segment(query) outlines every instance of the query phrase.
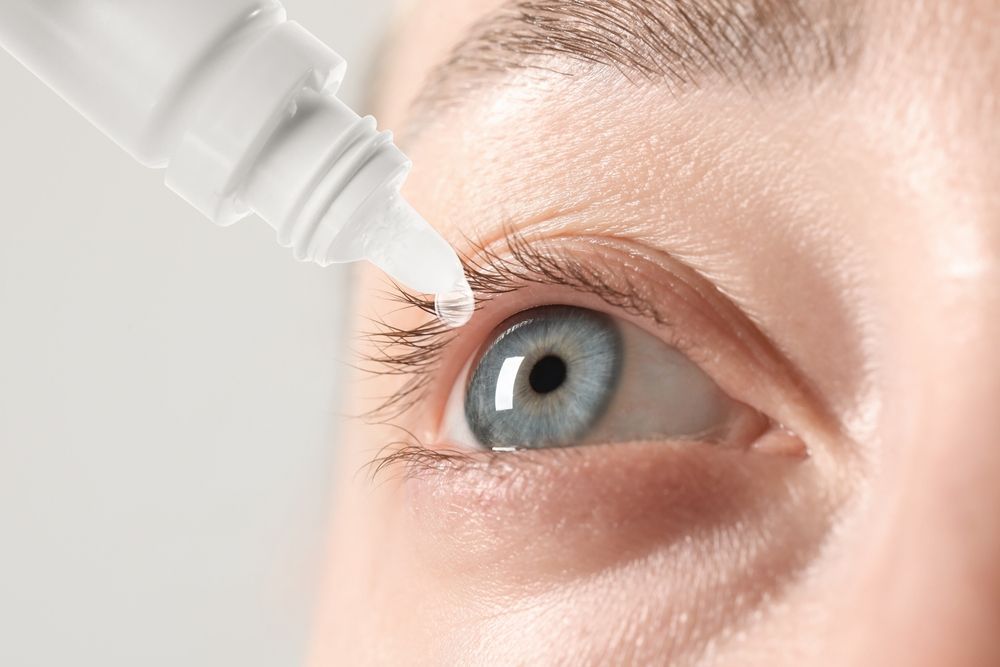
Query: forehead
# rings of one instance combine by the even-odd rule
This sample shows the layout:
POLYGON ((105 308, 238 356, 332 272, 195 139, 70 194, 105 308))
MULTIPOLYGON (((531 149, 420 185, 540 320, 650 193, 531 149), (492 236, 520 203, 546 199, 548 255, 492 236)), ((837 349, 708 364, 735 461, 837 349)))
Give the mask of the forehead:
POLYGON ((379 119, 386 127, 397 127, 401 125, 412 100, 416 98, 430 71, 445 59, 451 51, 465 36, 476 22, 505 4, 505 0, 410 0, 402 3, 397 26, 390 38, 390 48, 384 63, 378 94, 379 119))
MULTIPOLYGON (((614 22, 645 22, 654 35, 671 31, 671 25, 703 22, 680 40, 689 45, 697 41, 699 31, 729 34, 745 30, 751 37, 736 44, 736 51, 796 49, 796 44, 770 44, 762 33, 768 30, 767 14, 782 17, 782 25, 802 24, 806 49, 811 38, 847 43, 881 62, 913 61, 919 63, 908 80, 918 80, 920 73, 970 67, 979 72, 989 68, 995 76, 1000 60, 1000 47, 985 27, 1000 21, 1000 6, 991 0, 953 0, 945 5, 894 0, 771 0, 765 4, 746 0, 715 0, 703 3, 686 0, 652 0, 647 3, 630 0, 412 0, 403 4, 403 9, 382 74, 380 114, 389 125, 398 125, 411 101, 417 96, 432 69, 449 58, 456 46, 470 37, 475 23, 506 9, 508 14, 534 16, 535 26, 547 23, 551 28, 541 39, 558 41, 562 32, 575 31, 575 15, 588 15, 591 22, 608 25, 608 32, 615 33, 614 22), (569 21, 552 21, 552 7, 571 17, 569 21), (973 53, 979 62, 969 62, 959 54, 973 53)), ((667 64, 691 56, 666 44, 667 64)), ((509 33, 495 49, 498 53, 516 46, 509 33)), ((530 33, 534 28, 529 20, 523 27, 530 33)))

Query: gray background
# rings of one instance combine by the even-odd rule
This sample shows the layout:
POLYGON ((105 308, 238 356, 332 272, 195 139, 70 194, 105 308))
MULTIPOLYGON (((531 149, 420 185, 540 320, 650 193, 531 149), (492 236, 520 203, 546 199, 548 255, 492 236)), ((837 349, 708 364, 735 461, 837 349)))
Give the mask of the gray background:
MULTIPOLYGON (((162 186, 162 173, 144 170, 0 50, 0 192, 0 665, 241 665, 299 665, 307 646, 310 614, 319 582, 337 409, 336 378, 340 369, 345 272, 297 263, 275 243, 273 230, 254 218, 226 230, 213 226, 162 186)), ((389 0, 287 0, 288 14, 340 51, 352 65, 343 97, 361 110, 371 60, 387 22, 389 0)))

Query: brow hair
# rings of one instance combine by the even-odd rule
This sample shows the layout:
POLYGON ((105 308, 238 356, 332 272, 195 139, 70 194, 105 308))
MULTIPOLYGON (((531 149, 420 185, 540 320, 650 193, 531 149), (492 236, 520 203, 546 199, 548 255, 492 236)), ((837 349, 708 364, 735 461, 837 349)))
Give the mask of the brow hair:
POLYGON ((712 79, 747 88, 766 82, 814 80, 843 69, 856 59, 860 37, 860 0, 512 0, 476 25, 466 39, 457 46, 450 57, 433 72, 416 106, 448 104, 492 75, 532 69, 572 76, 580 67, 612 67, 633 83, 665 84, 678 94, 712 79))

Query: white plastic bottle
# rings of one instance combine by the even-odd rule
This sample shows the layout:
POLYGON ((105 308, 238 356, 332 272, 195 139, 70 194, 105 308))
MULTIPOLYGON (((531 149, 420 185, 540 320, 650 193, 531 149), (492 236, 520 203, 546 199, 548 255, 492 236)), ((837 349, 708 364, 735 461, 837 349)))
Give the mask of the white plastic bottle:
POLYGON ((343 59, 296 23, 288 21, 278 0, 0 0, 0 44, 144 166, 165 169, 168 186, 218 224, 230 225, 253 211, 275 228, 280 243, 293 249, 297 258, 324 265, 368 259, 412 290, 438 295, 438 315, 453 325, 461 325, 472 315, 472 295, 455 252, 401 196, 399 190, 412 165, 386 132, 378 132, 373 118, 361 118, 334 96, 347 68, 343 59))

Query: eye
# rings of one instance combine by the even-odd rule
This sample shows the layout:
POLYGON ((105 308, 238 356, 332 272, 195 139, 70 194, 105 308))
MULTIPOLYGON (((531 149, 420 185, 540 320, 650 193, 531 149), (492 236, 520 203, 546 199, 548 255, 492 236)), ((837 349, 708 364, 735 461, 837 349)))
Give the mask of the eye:
POLYGON ((561 447, 601 443, 683 439, 721 441, 738 431, 745 436, 748 419, 764 427, 767 421, 762 415, 729 398, 707 374, 681 352, 640 327, 598 311, 572 306, 545 306, 520 313, 501 324, 476 356, 449 403, 445 421, 450 439, 459 445, 497 450, 561 447))

